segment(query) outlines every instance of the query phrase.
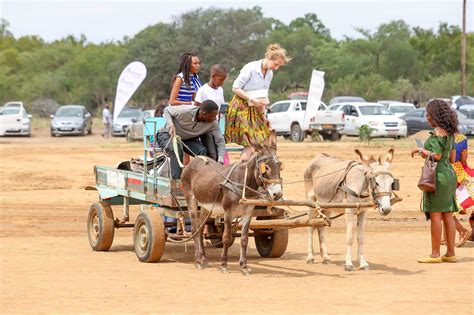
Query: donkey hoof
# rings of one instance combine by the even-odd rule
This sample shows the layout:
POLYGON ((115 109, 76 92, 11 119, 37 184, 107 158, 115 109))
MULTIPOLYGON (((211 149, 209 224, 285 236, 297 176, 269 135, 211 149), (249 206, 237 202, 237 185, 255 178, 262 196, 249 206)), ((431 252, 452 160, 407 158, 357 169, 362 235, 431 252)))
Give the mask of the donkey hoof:
POLYGON ((206 268, 207 268, 211 265, 210 264, 208 261, 204 261, 203 263, 203 267, 206 268))
POLYGON ((246 276, 250 276, 252 274, 250 269, 246 268, 242 268, 244 269, 241 269, 241 273, 246 276))
POLYGON ((221 273, 229 273, 229 269, 226 265, 225 267, 221 266, 219 269, 221 273))
POLYGON ((369 270, 369 265, 367 264, 363 264, 365 265, 360 265, 359 269, 362 270, 369 270))
POLYGON ((325 264, 331 264, 331 260, 329 259, 323 259, 322 263, 325 264))
POLYGON ((306 261, 307 264, 314 264, 314 258, 308 258, 306 261))
POLYGON ((203 270, 205 267, 205 266, 199 263, 195 263, 195 269, 199 270, 203 270))
POLYGON ((353 265, 345 265, 345 271, 351 272, 355 270, 354 269, 353 265))

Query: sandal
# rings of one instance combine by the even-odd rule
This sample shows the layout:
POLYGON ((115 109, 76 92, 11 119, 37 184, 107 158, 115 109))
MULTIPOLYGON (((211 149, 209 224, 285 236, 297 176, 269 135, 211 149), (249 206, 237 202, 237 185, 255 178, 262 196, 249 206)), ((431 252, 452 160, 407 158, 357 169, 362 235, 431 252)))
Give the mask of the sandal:
MULTIPOLYGON (((418 263, 441 263, 443 261, 441 256, 437 257, 426 256, 426 257, 419 258, 417 259, 418 263)), ((447 257, 450 258, 452 258, 451 257, 447 257)), ((451 256, 453 257, 455 256, 451 256)))
POLYGON ((455 256, 442 256, 441 258, 442 262, 455 263, 457 262, 457 257, 455 256))
POLYGON ((459 236, 459 240, 456 244, 456 247, 462 247, 471 236, 471 233, 467 230, 466 230, 461 234, 459 236))

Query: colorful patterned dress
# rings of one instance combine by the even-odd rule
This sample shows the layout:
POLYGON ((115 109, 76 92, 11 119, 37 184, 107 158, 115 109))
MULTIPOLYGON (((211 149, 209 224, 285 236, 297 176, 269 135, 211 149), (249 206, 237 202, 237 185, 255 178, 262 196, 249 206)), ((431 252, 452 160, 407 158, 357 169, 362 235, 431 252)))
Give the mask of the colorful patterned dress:
POLYGON ((423 212, 459 212, 455 196, 457 183, 455 173, 452 166, 449 161, 451 151, 455 149, 454 140, 454 136, 437 136, 432 133, 426 141, 424 147, 427 150, 437 154, 441 154, 441 158, 438 162, 436 170, 436 192, 423 192, 423 212))
POLYGON ((261 143, 270 136, 270 128, 264 112, 254 107, 249 107, 247 101, 234 94, 234 96, 229 104, 226 115, 226 119, 225 136, 226 142, 239 144, 245 146, 249 146, 250 142, 255 143, 261 143))
POLYGON ((465 152, 467 153, 468 146, 467 137, 461 134, 457 134, 455 138, 456 158, 454 163, 452 164, 457 178, 457 186, 456 195, 458 204, 462 211, 474 205, 474 181, 473 183, 474 170, 470 168, 467 164, 461 162, 461 155, 465 152))

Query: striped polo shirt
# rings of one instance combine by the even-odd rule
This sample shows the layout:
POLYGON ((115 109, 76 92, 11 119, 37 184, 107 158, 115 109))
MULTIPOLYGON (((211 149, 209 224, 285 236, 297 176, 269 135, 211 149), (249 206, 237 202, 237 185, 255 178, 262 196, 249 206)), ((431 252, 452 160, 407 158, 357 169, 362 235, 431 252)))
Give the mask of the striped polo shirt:
POLYGON ((192 101, 194 93, 196 93, 199 88, 203 85, 199 78, 197 74, 192 75, 190 76, 190 80, 191 86, 188 86, 184 81, 184 77, 182 72, 177 75, 177 76, 181 78, 183 82, 178 93, 177 100, 180 101, 192 101))

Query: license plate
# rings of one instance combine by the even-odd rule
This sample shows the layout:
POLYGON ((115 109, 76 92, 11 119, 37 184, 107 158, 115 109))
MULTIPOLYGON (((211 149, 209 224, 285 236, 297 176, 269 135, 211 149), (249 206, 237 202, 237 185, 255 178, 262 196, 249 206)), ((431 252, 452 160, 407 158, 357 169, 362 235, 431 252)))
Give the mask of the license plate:
POLYGON ((74 129, 72 128, 60 128, 61 131, 71 131, 74 129))
POLYGON ((333 125, 331 124, 323 124, 323 128, 326 129, 333 129, 333 125))
POLYGON ((397 135, 398 133, 398 131, 388 131, 388 135, 397 135))

